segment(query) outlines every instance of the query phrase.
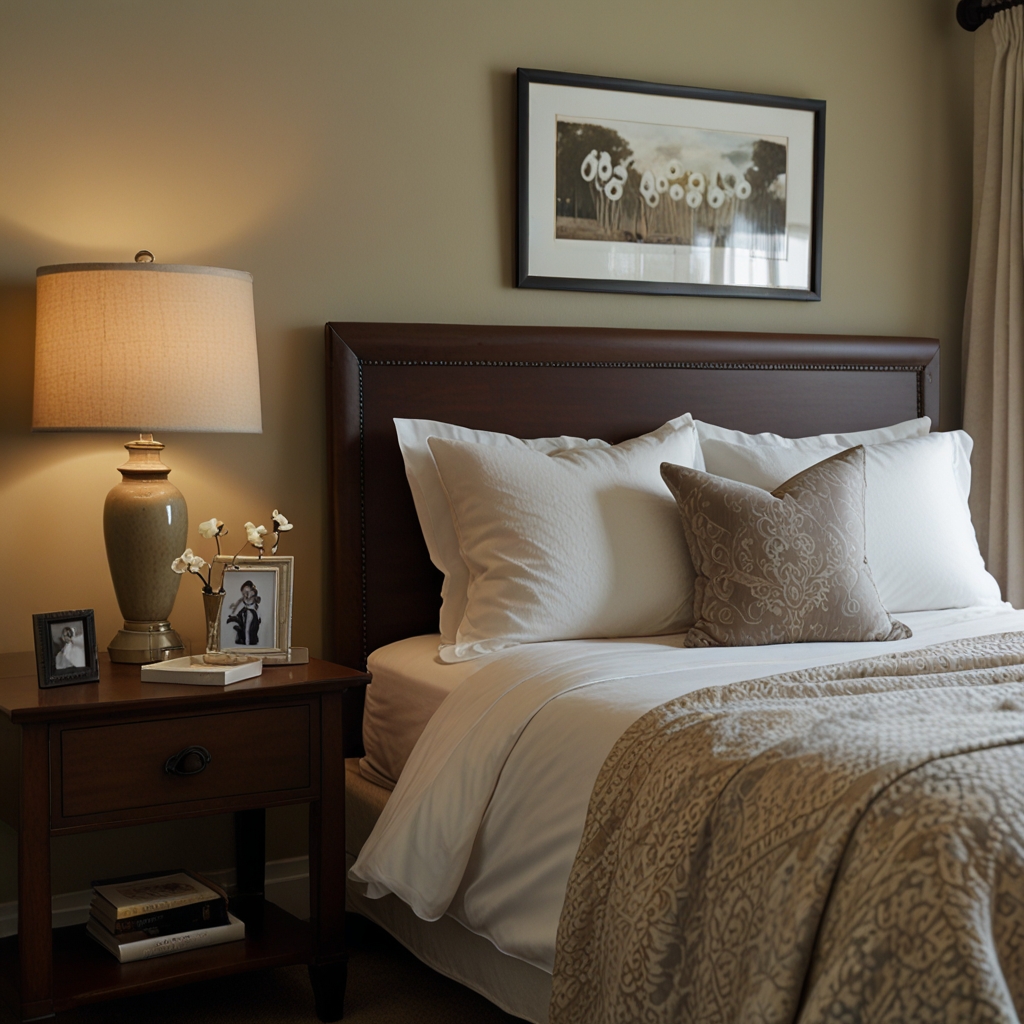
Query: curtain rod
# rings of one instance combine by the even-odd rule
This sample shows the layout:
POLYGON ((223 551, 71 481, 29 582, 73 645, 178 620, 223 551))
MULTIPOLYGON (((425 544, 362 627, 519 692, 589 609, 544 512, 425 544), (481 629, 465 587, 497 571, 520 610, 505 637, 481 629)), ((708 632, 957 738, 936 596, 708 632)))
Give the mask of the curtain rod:
POLYGON ((956 10, 956 17, 960 26, 966 30, 972 32, 978 29, 986 22, 1002 11, 1007 10, 1021 5, 1024 0, 1002 0, 984 5, 982 0, 959 0, 956 10))

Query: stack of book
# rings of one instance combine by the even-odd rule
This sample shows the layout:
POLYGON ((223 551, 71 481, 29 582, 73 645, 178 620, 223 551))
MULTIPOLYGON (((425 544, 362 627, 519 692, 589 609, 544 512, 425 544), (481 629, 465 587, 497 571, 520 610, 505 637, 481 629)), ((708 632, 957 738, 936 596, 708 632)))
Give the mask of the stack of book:
POLYGON ((137 876, 95 882, 87 934, 124 963, 245 938, 244 923, 229 913, 226 893, 211 882, 192 872, 179 871, 168 874, 137 876))

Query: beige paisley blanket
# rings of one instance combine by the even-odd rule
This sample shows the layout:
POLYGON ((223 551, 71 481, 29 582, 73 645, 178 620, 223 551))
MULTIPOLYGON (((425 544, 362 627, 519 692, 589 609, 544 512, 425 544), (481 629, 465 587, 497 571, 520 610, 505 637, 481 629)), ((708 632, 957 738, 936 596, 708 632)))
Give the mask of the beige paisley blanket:
POLYGON ((649 711, 618 740, 598 777, 562 912, 554 972, 551 1024, 670 1022, 1016 1022, 1024 1012, 1024 632, 943 643, 933 647, 700 691, 649 711))

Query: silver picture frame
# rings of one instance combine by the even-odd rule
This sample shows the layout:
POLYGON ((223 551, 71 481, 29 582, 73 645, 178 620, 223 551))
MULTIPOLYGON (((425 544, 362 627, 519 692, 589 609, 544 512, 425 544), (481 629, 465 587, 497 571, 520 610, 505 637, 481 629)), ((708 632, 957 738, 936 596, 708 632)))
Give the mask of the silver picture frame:
POLYGON ((222 585, 225 592, 220 621, 220 650, 262 656, 288 656, 291 646, 294 556, 243 556, 217 555, 213 562, 223 566, 224 573, 222 585))

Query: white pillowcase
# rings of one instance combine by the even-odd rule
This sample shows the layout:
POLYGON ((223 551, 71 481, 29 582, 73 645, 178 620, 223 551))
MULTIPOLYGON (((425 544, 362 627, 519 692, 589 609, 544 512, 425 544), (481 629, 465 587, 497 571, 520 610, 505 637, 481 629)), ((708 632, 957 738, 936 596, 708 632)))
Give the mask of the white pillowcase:
MULTIPOLYGON (((968 509, 972 439, 962 430, 865 445, 867 558, 881 601, 893 613, 1000 603, 999 584, 985 569, 968 509)), ((754 445, 711 438, 701 443, 708 472, 769 490, 813 464, 844 449, 848 444, 754 445)))
MULTIPOLYGON (((715 468, 714 442, 726 442, 731 445, 749 448, 818 453, 807 465, 811 465, 838 451, 861 445, 865 446, 927 435, 932 427, 930 417, 921 417, 882 428, 850 432, 818 435, 793 439, 770 433, 750 434, 695 420, 702 453, 696 468, 732 479, 741 479, 715 468)), ((789 477, 781 477, 769 490, 789 477)), ((766 452, 763 457, 770 458, 770 452, 766 452)))
POLYGON ((470 575, 467 605, 454 645, 442 645, 440 655, 444 661, 463 661, 522 643, 594 637, 657 635, 678 632, 692 624, 693 571, 674 500, 659 474, 662 461, 692 467, 697 453, 696 433, 688 415, 666 424, 657 431, 615 446, 570 448, 546 454, 523 446, 482 444, 432 437, 427 441, 449 501, 462 555, 470 575))
MULTIPOLYGON (((532 450, 547 453, 569 449, 590 447, 611 448, 607 441, 564 436, 524 440, 508 434, 467 428, 439 421, 395 418, 394 423, 420 525, 432 563, 444 574, 439 629, 444 642, 453 643, 465 612, 469 572, 460 554, 448 499, 441 484, 436 465, 427 444, 428 437, 467 441, 487 445, 532 450)), ((677 430, 693 431, 692 420, 688 414, 668 422, 677 430)))

